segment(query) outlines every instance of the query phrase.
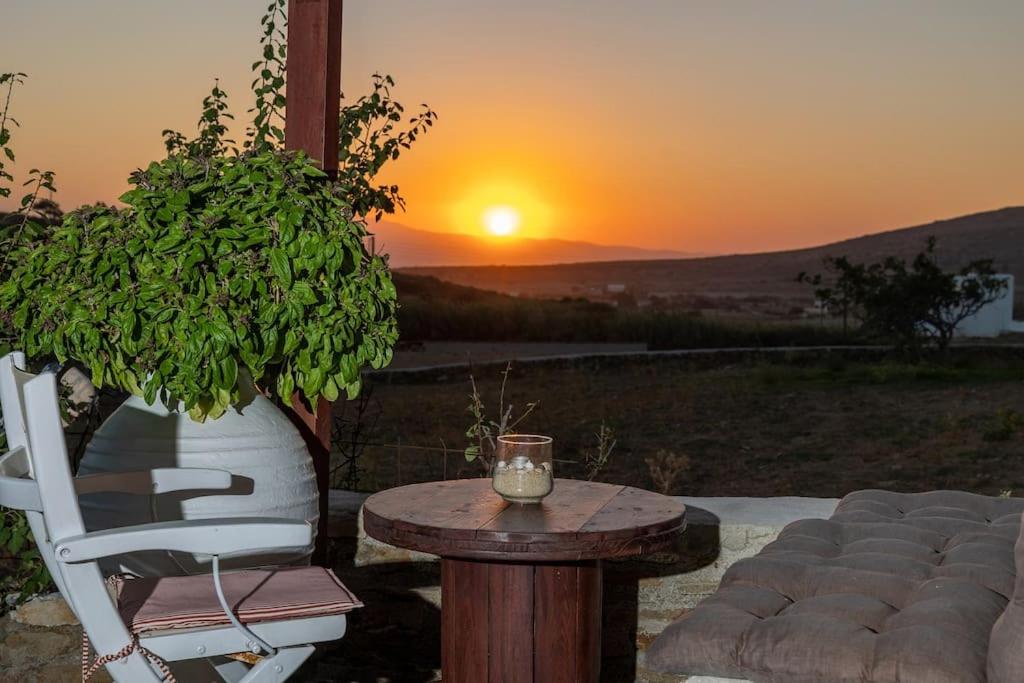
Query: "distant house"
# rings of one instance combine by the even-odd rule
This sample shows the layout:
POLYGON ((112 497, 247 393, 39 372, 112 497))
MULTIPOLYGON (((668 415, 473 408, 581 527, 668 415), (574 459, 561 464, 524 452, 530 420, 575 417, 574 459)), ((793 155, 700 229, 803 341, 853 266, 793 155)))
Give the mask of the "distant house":
MULTIPOLYGON (((964 320, 957 326, 955 333, 957 337, 996 337, 1007 332, 1024 332, 1024 321, 1017 321, 1013 319, 1014 300, 1014 276, 1009 274, 998 274, 997 278, 1006 283, 1001 297, 985 306, 975 314, 964 320)), ((964 278, 957 278, 958 283, 964 278)))
POLYGON ((614 283, 610 283, 606 285, 606 292, 610 294, 620 294, 625 293, 627 288, 625 284, 614 283))
POLYGON ((802 316, 805 318, 824 318, 828 312, 826 302, 821 299, 815 299, 813 305, 802 309, 802 316))

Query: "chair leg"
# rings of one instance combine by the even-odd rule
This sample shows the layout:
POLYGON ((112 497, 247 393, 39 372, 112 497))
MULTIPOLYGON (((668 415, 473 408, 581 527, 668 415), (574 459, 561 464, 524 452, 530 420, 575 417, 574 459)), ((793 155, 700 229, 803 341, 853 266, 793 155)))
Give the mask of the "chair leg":
POLYGON ((256 664, 239 683, 265 683, 286 681, 305 661, 316 649, 311 645, 279 649, 274 657, 266 657, 256 664))

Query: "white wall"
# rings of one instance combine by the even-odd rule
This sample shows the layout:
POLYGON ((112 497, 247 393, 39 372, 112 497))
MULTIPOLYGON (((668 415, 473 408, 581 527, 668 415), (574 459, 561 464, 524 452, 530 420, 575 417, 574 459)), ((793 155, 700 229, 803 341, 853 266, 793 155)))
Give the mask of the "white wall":
MULTIPOLYGON (((997 278, 1006 283, 1002 296, 998 299, 985 306, 977 313, 961 322, 956 329, 956 337, 995 337, 1007 332, 1024 332, 1024 321, 1013 321, 1014 293, 1014 276, 1009 274, 998 274, 997 278)), ((964 279, 957 277, 958 283, 964 279)))

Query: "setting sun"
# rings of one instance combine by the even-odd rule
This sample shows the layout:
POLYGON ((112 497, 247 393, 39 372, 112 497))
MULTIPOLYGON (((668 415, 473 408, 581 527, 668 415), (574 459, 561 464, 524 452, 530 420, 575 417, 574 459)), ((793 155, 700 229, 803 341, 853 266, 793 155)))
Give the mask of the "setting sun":
POLYGON ((521 219, 519 212, 514 208, 506 206, 491 207, 484 211, 482 218, 483 224, 487 232, 492 235, 501 237, 513 235, 518 229, 521 219))
POLYGON ((532 186, 530 182, 519 178, 491 178, 466 184, 462 194, 456 201, 449 205, 448 224, 454 232, 496 239, 520 238, 543 239, 549 237, 552 224, 556 217, 554 209, 532 186))

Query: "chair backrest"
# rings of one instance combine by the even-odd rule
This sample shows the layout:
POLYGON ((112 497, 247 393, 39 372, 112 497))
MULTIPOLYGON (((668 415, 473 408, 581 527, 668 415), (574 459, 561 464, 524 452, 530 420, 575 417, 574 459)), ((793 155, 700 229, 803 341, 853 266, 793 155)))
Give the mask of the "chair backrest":
MULTIPOLYGON (((20 479, 23 485, 27 476, 34 481, 42 511, 26 511, 30 518, 37 517, 32 529, 41 553, 64 598, 75 612, 99 654, 114 654, 132 642, 132 638, 106 589, 105 581, 97 562, 61 563, 55 556, 54 547, 67 538, 84 534, 85 529, 72 477, 59 409, 56 377, 52 374, 32 375, 23 370, 24 357, 20 354, 10 354, 0 360, 0 398, 4 414, 4 425, 10 445, 17 451, 6 461, 8 474, 17 474, 19 457, 27 453, 27 471, 20 479)), ((141 654, 136 652, 119 662, 111 672, 117 680, 155 681, 159 679, 141 654)))
POLYGON ((26 436, 25 411, 22 396, 23 386, 34 376, 22 370, 25 366, 25 356, 20 352, 12 352, 0 359, 0 404, 3 408, 4 424, 8 448, 12 450, 26 445, 26 436))
POLYGON ((9 452, 0 459, 0 505, 24 511, 43 560, 59 589, 64 593, 63 579, 56 564, 49 533, 45 527, 38 487, 32 476, 32 464, 28 449, 26 412, 23 393, 25 384, 35 376, 25 371, 25 356, 19 352, 13 352, 0 359, 0 407, 3 413, 3 423, 9 452))

